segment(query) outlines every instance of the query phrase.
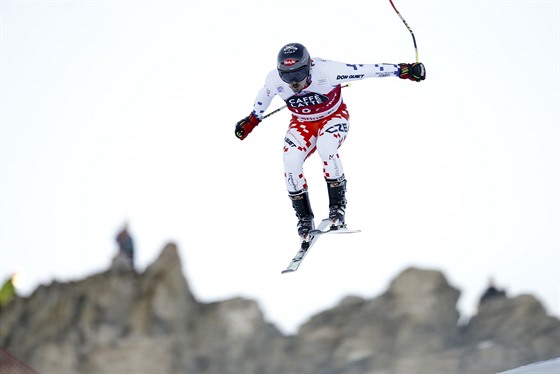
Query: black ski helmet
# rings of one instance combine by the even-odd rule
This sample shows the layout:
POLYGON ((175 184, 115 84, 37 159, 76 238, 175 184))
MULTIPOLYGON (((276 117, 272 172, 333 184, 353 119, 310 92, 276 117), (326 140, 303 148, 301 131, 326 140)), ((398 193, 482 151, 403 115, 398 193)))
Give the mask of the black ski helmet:
POLYGON ((311 64, 311 59, 308 51, 302 44, 296 43, 290 43, 281 48, 277 58, 277 66, 278 72, 282 80, 287 83, 300 82, 309 76, 311 64))

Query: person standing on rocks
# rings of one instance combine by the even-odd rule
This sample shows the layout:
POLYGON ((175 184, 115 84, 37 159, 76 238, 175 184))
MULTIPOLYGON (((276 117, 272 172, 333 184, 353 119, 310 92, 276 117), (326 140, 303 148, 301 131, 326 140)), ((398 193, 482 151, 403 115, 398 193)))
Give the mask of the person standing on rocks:
POLYGON ((126 266, 132 270, 134 269, 134 245, 133 240, 131 236, 128 231, 128 223, 126 222, 121 230, 116 237, 117 242, 119 247, 119 252, 118 257, 119 257, 125 260, 126 266))
POLYGON ((481 304, 484 302, 494 298, 498 298, 502 297, 502 298, 506 296, 506 294, 505 290, 501 289, 499 289, 495 286, 495 282, 493 278, 491 278, 490 277, 488 286, 484 293, 482 295, 480 299, 479 304, 481 304))

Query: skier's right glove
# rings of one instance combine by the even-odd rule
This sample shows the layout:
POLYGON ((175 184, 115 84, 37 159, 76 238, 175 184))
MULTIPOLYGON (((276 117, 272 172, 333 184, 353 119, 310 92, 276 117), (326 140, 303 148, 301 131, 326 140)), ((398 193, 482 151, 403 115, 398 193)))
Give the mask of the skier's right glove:
POLYGON ((410 64, 402 63, 398 65, 400 69, 399 74, 400 79, 409 79, 413 81, 420 82, 421 80, 425 80, 426 76, 426 71, 424 65, 421 63, 414 63, 410 64))
POLYGON ((241 140, 245 139, 261 121, 251 113, 251 114, 238 122, 237 123, 235 129, 235 136, 241 140))

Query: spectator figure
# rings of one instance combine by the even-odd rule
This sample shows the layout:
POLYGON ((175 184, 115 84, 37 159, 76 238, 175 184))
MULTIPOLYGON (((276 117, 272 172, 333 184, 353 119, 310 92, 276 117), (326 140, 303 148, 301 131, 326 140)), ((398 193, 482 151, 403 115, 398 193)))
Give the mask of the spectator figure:
POLYGON ((128 231, 128 223, 125 223, 123 228, 118 234, 116 238, 119 247, 119 251, 118 256, 128 269, 133 270, 134 268, 134 247, 133 240, 128 231))
POLYGON ((484 302, 494 298, 502 298, 506 296, 506 294, 505 290, 496 288, 495 283, 493 278, 491 277, 489 280, 488 288, 485 291, 481 296, 479 304, 481 304, 484 302))

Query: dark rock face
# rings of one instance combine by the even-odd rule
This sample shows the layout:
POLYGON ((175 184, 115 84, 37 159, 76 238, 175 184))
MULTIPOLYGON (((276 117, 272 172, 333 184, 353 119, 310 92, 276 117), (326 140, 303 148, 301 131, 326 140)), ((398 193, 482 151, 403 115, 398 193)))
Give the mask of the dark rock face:
POLYGON ((466 326, 457 326, 459 316, 456 307, 460 292, 449 284, 441 272, 408 268, 395 278, 385 293, 370 300, 349 296, 337 306, 316 315, 294 336, 284 336, 273 325, 266 322, 257 302, 238 298, 207 304, 196 302, 181 271, 181 262, 174 244, 165 247, 160 256, 142 275, 114 266, 108 271, 77 282, 40 286, 29 298, 18 298, 0 311, 0 345, 40 373, 104 373, 119 372, 142 373, 233 373, 375 373, 384 374, 419 373, 493 373, 538 361, 560 356, 560 320, 547 315, 541 304, 530 295, 492 299, 480 305, 479 312, 466 326))

